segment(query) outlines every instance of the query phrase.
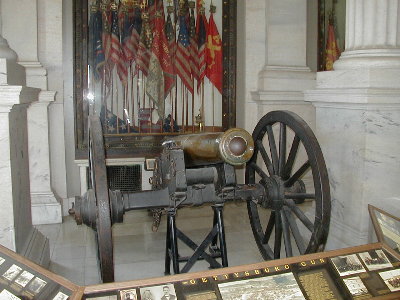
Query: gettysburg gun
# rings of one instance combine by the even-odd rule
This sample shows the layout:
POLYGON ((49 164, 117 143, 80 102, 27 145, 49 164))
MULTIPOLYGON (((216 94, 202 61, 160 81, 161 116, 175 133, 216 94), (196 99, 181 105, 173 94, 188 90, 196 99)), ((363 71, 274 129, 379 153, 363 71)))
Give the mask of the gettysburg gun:
POLYGON ((266 260, 280 258, 283 243, 286 256, 316 252, 322 250, 327 238, 330 216, 330 199, 329 184, 326 167, 320 147, 313 133, 306 123, 294 113, 283 111, 275 111, 267 114, 259 121, 251 136, 245 130, 234 128, 222 133, 211 133, 184 135, 172 137, 163 143, 163 151, 156 161, 151 181, 153 189, 149 191, 126 193, 108 190, 107 181, 103 137, 99 117, 89 117, 89 189, 85 195, 76 199, 75 206, 72 211, 78 224, 84 223, 95 230, 98 249, 98 259, 103 282, 110 282, 114 280, 112 233, 111 228, 112 224, 122 222, 124 213, 130 210, 159 208, 167 210, 167 233, 166 240, 165 273, 170 274, 171 261, 174 273, 187 272, 198 259, 205 259, 212 268, 228 266, 227 251, 222 210, 225 201, 236 200, 246 201, 250 222, 255 240, 262 256, 266 260), (198 245, 176 227, 175 218, 177 209, 184 206, 201 205, 211 202, 214 213, 212 229, 203 241, 198 245), (234 166, 246 163, 245 176, 245 184, 237 184, 234 166), (191 257, 180 257, 178 249, 178 238, 195 251, 191 257), (180 262, 186 262, 181 270, 180 262))

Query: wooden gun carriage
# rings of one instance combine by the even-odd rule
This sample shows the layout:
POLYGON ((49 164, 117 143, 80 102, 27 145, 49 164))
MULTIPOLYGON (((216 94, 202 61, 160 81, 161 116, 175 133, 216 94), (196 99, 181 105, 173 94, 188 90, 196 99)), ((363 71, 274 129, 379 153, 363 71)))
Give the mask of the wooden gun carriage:
POLYGON ((95 229, 98 248, 98 258, 103 282, 112 282, 114 278, 112 232, 111 228, 114 223, 123 222, 124 212, 137 209, 165 209, 167 213, 167 224, 165 266, 165 274, 170 274, 171 261, 174 273, 187 272, 197 260, 202 259, 207 261, 212 268, 228 266, 228 260, 223 218, 223 207, 225 202, 235 200, 246 202, 253 234, 261 254, 265 260, 280 258, 282 251, 287 256, 316 252, 323 249, 327 238, 330 216, 330 197, 328 175, 320 147, 314 134, 305 122, 295 114, 287 111, 275 111, 267 114, 259 122, 251 135, 242 129, 234 128, 222 133, 207 133, 175 136, 164 141, 162 154, 155 160, 153 176, 151 180, 153 190, 130 193, 108 190, 102 129, 99 118, 94 116, 89 118, 89 188, 86 194, 78 198, 72 211, 78 224, 83 223, 95 229), (212 228, 204 240, 198 245, 177 228, 175 220, 177 209, 184 206, 202 205, 207 203, 211 204, 214 212, 212 228), (180 257, 178 247, 178 239, 194 250, 193 255, 189 257, 180 257), (245 175, 245 184, 237 184, 235 166, 246 164, 245 175), (181 269, 180 262, 186 262, 181 269), (303 205, 307 207, 308 211, 302 209, 303 205))

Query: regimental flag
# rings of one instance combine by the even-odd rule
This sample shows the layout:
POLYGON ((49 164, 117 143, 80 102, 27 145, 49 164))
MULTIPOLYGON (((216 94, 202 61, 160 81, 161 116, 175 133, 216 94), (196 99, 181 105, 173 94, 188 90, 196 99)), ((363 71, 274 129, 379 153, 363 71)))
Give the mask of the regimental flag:
POLYGON ((165 32, 168 43, 168 46, 171 59, 173 65, 175 70, 175 62, 176 44, 175 39, 174 26, 173 26, 170 14, 168 14, 167 19, 167 21, 165 25, 165 32))
POLYGON ((102 33, 102 43, 106 62, 109 62, 110 55, 111 39, 111 13, 107 5, 103 4, 101 8, 102 10, 102 24, 103 28, 102 33))
POLYGON ((185 16, 179 16, 179 34, 177 43, 177 47, 175 59, 175 69, 177 74, 180 78, 183 83, 190 92, 193 93, 193 83, 191 75, 190 60, 190 54, 189 49, 190 45, 187 27, 185 20, 185 16))
POLYGON ((132 27, 130 39, 133 46, 134 60, 137 56, 137 55, 139 44, 140 34, 142 29, 142 25, 141 12, 139 8, 135 8, 132 25, 132 27))
POLYGON ((207 63, 206 75, 212 83, 218 90, 222 95, 222 42, 215 23, 213 17, 212 13, 210 16, 207 33, 206 59, 207 63))
POLYGON ((162 121, 164 118, 164 112, 165 108, 164 101, 166 97, 174 85, 175 81, 174 75, 174 71, 169 52, 168 43, 164 31, 164 20, 161 15, 156 17, 155 24, 154 37, 151 52, 151 56, 149 66, 149 72, 147 77, 146 88, 147 93, 151 100, 155 103, 159 117, 162 121))
POLYGON ((189 27, 190 47, 189 46, 190 54, 190 64, 192 77, 198 80, 199 76, 199 63, 198 46, 197 41, 196 26, 195 22, 194 9, 191 9, 191 12, 189 20, 189 27))
POLYGON ((197 19, 196 30, 197 34, 198 56, 198 70, 197 87, 198 91, 200 87, 203 82, 204 82, 204 78, 206 74, 206 51, 207 21, 203 11, 198 15, 197 19))
POLYGON ((111 30, 111 38, 110 55, 110 60, 116 65, 117 69, 117 73, 121 81, 124 86, 127 84, 128 70, 123 58, 123 53, 121 47, 119 36, 118 17, 118 13, 116 9, 112 9, 111 15, 112 19, 111 30))
POLYGON ((89 27, 90 29, 90 56, 89 54, 90 65, 93 71, 95 79, 98 80, 103 76, 101 71, 104 66, 105 61, 105 57, 102 44, 102 14, 98 9, 94 7, 91 14, 89 27))
POLYGON ((150 59, 151 53, 150 49, 152 44, 152 32, 150 26, 148 22, 148 19, 144 19, 142 25, 142 29, 140 35, 139 43, 136 61, 136 71, 137 71, 141 70, 144 75, 147 76, 148 74, 149 63, 150 59))
POLYGON ((333 63, 338 59, 340 55, 340 51, 336 42, 335 34, 333 25, 329 23, 328 28, 328 37, 326 47, 326 64, 325 68, 327 72, 328 71, 333 70, 333 63))
POLYGON ((128 12, 128 8, 126 6, 125 8, 123 4, 120 6, 122 7, 120 15, 120 20, 122 25, 121 30, 121 32, 122 50, 125 62, 129 64, 133 59, 134 57, 134 45, 132 40, 131 39, 132 28, 133 28, 128 12))
POLYGON ((156 16, 157 13, 161 13, 162 18, 165 19, 164 13, 163 2, 162 0, 148 0, 148 8, 147 8, 149 16, 149 20, 150 28, 154 31, 156 16))

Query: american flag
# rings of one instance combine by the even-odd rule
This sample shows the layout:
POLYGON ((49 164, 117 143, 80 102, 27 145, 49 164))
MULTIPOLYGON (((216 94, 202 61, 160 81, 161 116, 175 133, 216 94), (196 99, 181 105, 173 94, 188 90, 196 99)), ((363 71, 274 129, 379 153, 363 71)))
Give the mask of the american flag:
POLYGON ((111 39, 111 24, 110 20, 111 18, 111 14, 109 9, 104 3, 102 6, 102 23, 103 27, 102 34, 102 43, 106 62, 109 62, 110 55, 111 39))
POLYGON ((204 78, 206 74, 206 38, 207 34, 206 29, 208 25, 207 26, 207 21, 203 10, 203 12, 198 15, 197 25, 196 30, 197 34, 198 54, 198 74, 197 89, 199 89, 201 85, 204 81, 204 78))
POLYGON ((189 46, 190 53, 190 63, 191 71, 193 78, 197 79, 198 81, 199 75, 199 61, 198 50, 196 28, 194 12, 194 9, 191 9, 191 13, 189 21, 189 25, 190 47, 189 46))
MULTIPOLYGON (((131 37, 132 27, 128 13, 127 8, 123 8, 121 13, 120 16, 120 20, 122 24, 121 31, 122 49, 125 61, 128 63, 133 60, 134 56, 134 45, 132 42, 131 37)), ((122 4, 121 7, 123 6, 122 4)))
POLYGON ((118 17, 116 9, 112 9, 111 15, 112 19, 111 32, 111 39, 110 56, 110 60, 116 65, 117 69, 117 73, 123 85, 127 85, 128 70, 123 58, 123 54, 119 38, 119 34, 118 17))
POLYGON ((90 54, 89 58, 90 60, 90 64, 93 69, 94 75, 96 80, 100 80, 102 73, 101 71, 104 66, 105 58, 102 43, 102 16, 100 12, 97 7, 93 7, 92 9, 89 26, 90 30, 90 54))
POLYGON ((151 53, 150 49, 152 42, 152 33, 148 20, 145 19, 142 24, 142 30, 141 30, 139 42, 137 55, 136 62, 136 72, 140 70, 146 77, 148 74, 148 70, 151 53))
POLYGON ((189 46, 190 48, 189 37, 187 27, 185 20, 185 16, 179 16, 179 34, 178 38, 176 54, 175 59, 175 69, 177 74, 181 79, 183 83, 190 92, 193 93, 193 83, 191 74, 190 61, 190 57, 189 46))
POLYGON ((175 60, 176 44, 175 39, 174 26, 173 26, 170 14, 168 14, 167 21, 165 25, 165 32, 168 43, 168 46, 171 59, 172 63, 175 69, 175 60))
POLYGON ((141 12, 139 8, 135 8, 134 13, 132 25, 132 29, 130 39, 133 46, 134 59, 135 58, 136 58, 138 50, 139 44, 140 34, 142 29, 142 25, 141 12))

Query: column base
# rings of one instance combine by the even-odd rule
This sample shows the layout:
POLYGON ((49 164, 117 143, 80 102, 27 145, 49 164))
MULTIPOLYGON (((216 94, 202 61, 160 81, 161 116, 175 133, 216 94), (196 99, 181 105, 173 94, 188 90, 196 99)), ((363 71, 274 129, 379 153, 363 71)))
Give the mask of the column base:
POLYGON ((32 207, 32 225, 55 224, 62 223, 62 208, 61 203, 58 202, 55 196, 52 192, 47 193, 31 193, 32 207))

